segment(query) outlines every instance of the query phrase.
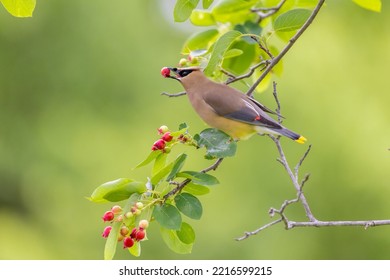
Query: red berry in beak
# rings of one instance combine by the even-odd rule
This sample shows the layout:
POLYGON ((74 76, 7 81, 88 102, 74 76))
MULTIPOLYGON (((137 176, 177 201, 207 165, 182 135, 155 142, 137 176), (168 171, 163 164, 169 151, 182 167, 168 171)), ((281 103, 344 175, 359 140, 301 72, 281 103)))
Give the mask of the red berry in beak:
POLYGON ((161 70, 161 75, 165 77, 165 78, 170 77, 170 69, 166 67, 163 67, 161 70))

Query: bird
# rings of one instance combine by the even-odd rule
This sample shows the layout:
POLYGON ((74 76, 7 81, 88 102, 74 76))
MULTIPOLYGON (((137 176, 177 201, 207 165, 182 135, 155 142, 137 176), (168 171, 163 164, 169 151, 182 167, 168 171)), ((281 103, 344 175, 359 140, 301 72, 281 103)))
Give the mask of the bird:
POLYGON ((215 82, 207 78, 200 67, 175 68, 165 67, 160 71, 164 77, 174 79, 180 82, 184 88, 188 96, 190 102, 195 111, 203 120, 209 126, 223 131, 236 141, 241 140, 245 140, 256 134, 262 135, 269 134, 276 136, 285 136, 301 144, 305 143, 306 138, 286 128, 267 114, 278 114, 240 91, 225 84, 215 82), (170 75, 171 70, 175 75, 170 75))

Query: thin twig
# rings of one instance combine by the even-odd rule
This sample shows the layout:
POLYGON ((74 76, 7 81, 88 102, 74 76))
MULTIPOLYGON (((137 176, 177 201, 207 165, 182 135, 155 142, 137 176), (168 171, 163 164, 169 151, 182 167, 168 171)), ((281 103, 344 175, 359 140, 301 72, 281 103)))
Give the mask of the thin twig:
POLYGON ((258 68, 262 66, 264 66, 264 67, 261 71, 267 67, 267 65, 271 62, 268 60, 264 60, 259 63, 250 67, 248 73, 238 76, 234 76, 234 75, 230 73, 225 70, 221 70, 224 74, 228 76, 229 78, 225 83, 225 84, 229 84, 249 77, 253 75, 254 71, 258 68))
POLYGON ((236 238, 234 239, 237 241, 241 241, 253 235, 255 235, 261 231, 262 231, 272 226, 281 222, 282 222, 282 218, 279 219, 274 221, 273 221, 251 232, 246 232, 245 231, 244 236, 236 238))
POLYGON ((311 24, 317 15, 323 4, 324 4, 325 0, 319 0, 311 15, 303 25, 298 31, 289 41, 287 44, 279 54, 271 60, 271 62, 267 67, 262 74, 249 89, 246 94, 251 97, 253 92, 260 83, 265 77, 273 68, 284 56, 291 48, 295 43, 298 39, 306 30, 311 24))
POLYGON ((276 137, 272 135, 268 135, 274 142, 278 150, 280 157, 278 161, 283 165, 289 176, 297 192, 300 193, 300 200, 304 208, 306 215, 311 222, 317 221, 312 212, 304 194, 301 191, 301 186, 298 181, 298 179, 293 173, 289 165, 281 145, 279 137, 276 137))
POLYGON ((282 122, 282 118, 280 114, 281 110, 281 105, 278 98, 277 94, 277 90, 276 88, 277 84, 274 80, 273 85, 273 95, 277 105, 277 107, 275 111, 276 111, 278 118, 278 123, 281 124, 282 122))
POLYGON ((381 226, 386 225, 390 225, 390 220, 366 220, 364 221, 325 221, 305 222, 301 222, 289 221, 288 225, 289 225, 288 229, 291 229, 297 227, 326 227, 347 226, 362 226, 366 229, 370 227, 381 226))
POLYGON ((259 17, 258 22, 259 22, 268 17, 271 16, 280 10, 280 9, 284 4, 287 0, 281 0, 279 4, 277 6, 273 7, 266 7, 252 8, 251 11, 257 13, 259 17))
POLYGON ((161 95, 162 95, 170 97, 179 97, 187 94, 185 93, 187 92, 182 92, 174 94, 170 94, 165 92, 162 92, 161 95))

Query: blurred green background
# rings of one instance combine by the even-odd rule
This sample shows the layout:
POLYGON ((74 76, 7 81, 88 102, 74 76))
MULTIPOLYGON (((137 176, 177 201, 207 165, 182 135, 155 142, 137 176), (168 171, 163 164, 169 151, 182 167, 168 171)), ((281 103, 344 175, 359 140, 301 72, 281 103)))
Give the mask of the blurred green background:
MULTIPOLYGON (((190 108, 186 97, 171 99, 159 95, 162 91, 177 92, 182 89, 176 81, 163 79, 160 74, 161 67, 175 65, 180 58, 179 52, 190 31, 175 27, 163 16, 162 7, 165 1, 39 1, 33 19, 16 19, 0 8, 0 259, 103 259, 102 213, 112 205, 96 205, 85 199, 101 183, 121 177, 131 177, 143 181, 148 174, 149 167, 131 172, 132 168, 148 154, 152 143, 157 139, 156 128, 163 124, 175 129, 183 120, 190 125, 190 132, 194 134, 206 127, 190 108)), ((378 14, 361 9, 350 1, 329 1, 314 23, 284 59, 284 74, 277 84, 286 126, 304 135, 313 146, 312 151, 301 169, 302 174, 310 172, 312 176, 304 189, 316 218, 329 220, 390 219, 390 125, 390 81, 389 76, 390 54, 390 10, 385 0, 382 13, 378 14)), ((171 252, 164 244, 155 225, 148 231, 149 241, 143 243, 142 259, 390 259, 390 226, 374 228, 304 228, 288 231, 278 225, 242 242, 235 242, 235 238, 270 221, 267 211, 271 206, 278 207, 286 199, 293 198, 295 194, 289 179, 280 164, 276 162, 277 152, 271 140, 265 137, 255 137, 239 143, 237 156, 226 160, 215 173, 222 183, 201 199, 204 207, 203 219, 191 222, 196 231, 197 239, 191 255, 179 255, 171 252)), ((284 139, 283 144, 291 164, 295 165, 308 146, 284 139)), ((209 165, 202 153, 190 151, 186 168, 197 170, 209 165)), ((305 215, 299 206, 293 206, 287 213, 292 220, 303 220, 305 215)), ((271 108, 275 107, 271 91, 255 96, 271 108)), ((117 259, 133 258, 118 247, 117 259)))

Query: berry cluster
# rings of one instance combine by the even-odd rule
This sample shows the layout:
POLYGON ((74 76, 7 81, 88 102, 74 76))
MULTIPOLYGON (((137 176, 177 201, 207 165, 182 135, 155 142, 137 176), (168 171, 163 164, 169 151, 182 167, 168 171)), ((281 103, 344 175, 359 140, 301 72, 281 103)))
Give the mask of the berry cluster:
POLYGON ((173 139, 173 137, 167 126, 164 125, 159 128, 158 127, 158 132, 161 136, 162 135, 160 139, 153 143, 152 149, 153 151, 160 150, 164 152, 168 152, 170 150, 166 148, 167 143, 172 141, 173 139))
MULTIPOLYGON (((105 212, 102 218, 104 222, 124 222, 120 230, 118 238, 118 242, 123 241, 123 248, 129 248, 133 246, 135 242, 141 241, 145 238, 146 234, 146 229, 150 223, 146 220, 140 220, 138 226, 130 230, 125 222, 132 218, 141 214, 141 211, 144 206, 142 202, 137 202, 131 208, 129 212, 122 214, 123 210, 119 205, 112 206, 111 210, 105 212)), ((104 228, 102 235, 103 238, 108 238, 109 235, 112 229, 112 226, 108 226, 104 228)))
POLYGON ((146 220, 142 220, 139 222, 138 229, 137 227, 132 229, 131 231, 125 226, 122 227, 120 233, 120 238, 123 238, 123 248, 129 248, 133 246, 135 242, 136 242, 140 241, 144 239, 146 235, 146 229, 150 223, 146 220))
POLYGON ((188 135, 184 135, 182 134, 180 135, 176 138, 174 138, 170 131, 168 127, 164 125, 163 125, 156 130, 158 130, 158 134, 161 135, 160 139, 153 143, 152 147, 152 151, 160 150, 163 152, 169 152, 170 150, 170 145, 168 148, 168 143, 175 143, 179 140, 182 144, 183 143, 187 142, 189 140, 188 135))

